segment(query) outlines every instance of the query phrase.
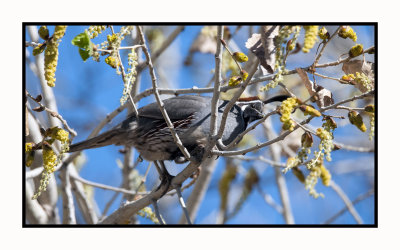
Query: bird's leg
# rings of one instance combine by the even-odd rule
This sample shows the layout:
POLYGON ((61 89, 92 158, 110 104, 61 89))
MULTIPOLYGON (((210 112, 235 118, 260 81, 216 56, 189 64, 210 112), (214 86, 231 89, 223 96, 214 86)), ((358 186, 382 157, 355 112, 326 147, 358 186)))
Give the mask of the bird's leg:
POLYGON ((205 153, 205 146, 201 144, 200 144, 198 145, 197 145, 195 149, 190 152, 190 153, 193 157, 195 160, 196 161, 201 163, 204 155, 205 153))
POLYGON ((170 175, 163 161, 154 161, 156 168, 159 174, 159 177, 161 181, 160 185, 157 187, 156 191, 160 189, 161 188, 165 189, 164 190, 160 198, 166 194, 164 193, 167 193, 170 187, 172 179, 175 177, 171 175, 170 175))

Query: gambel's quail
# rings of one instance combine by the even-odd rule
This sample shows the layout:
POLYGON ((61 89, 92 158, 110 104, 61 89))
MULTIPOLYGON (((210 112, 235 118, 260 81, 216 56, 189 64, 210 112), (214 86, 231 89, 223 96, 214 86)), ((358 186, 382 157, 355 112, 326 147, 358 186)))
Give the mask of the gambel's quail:
MULTIPOLYGON (((168 127, 156 102, 155 102, 138 109, 138 118, 133 114, 121 123, 110 130, 95 137, 70 146, 70 152, 93 148, 101 147, 113 144, 131 146, 135 147, 143 158, 149 161, 155 161, 174 160, 178 163, 182 163, 182 153, 175 143, 168 127)), ((194 95, 183 95, 163 100, 164 105, 175 130, 183 144, 189 152, 193 152, 197 147, 204 147, 207 142, 210 132, 211 97, 198 96, 194 95)), ((289 97, 282 95, 271 98, 266 101, 255 100, 244 102, 237 102, 230 111, 228 115, 225 129, 222 138, 222 142, 226 145, 233 141, 239 134, 245 130, 248 124, 263 117, 262 110, 264 104, 276 101, 282 101, 289 97)), ((219 114, 217 123, 219 124, 228 101, 219 101, 218 106, 218 110, 219 114)))
MULTIPOLYGON (((159 173, 162 182, 157 189, 163 186, 169 187, 172 177, 168 172, 164 164, 163 160, 173 160, 177 163, 182 163, 186 161, 182 153, 174 141, 171 132, 166 123, 157 103, 154 102, 138 109, 138 118, 134 113, 121 123, 110 130, 95 137, 70 146, 70 152, 78 151, 91 148, 101 147, 113 144, 131 146, 135 147, 142 157, 149 161, 153 161, 159 173)), ((199 161, 202 159, 202 153, 210 134, 211 101, 211 97, 207 97, 191 95, 183 95, 164 100, 164 106, 173 125, 175 130, 183 144, 192 156, 199 161)), ((272 98, 266 101, 255 100, 244 102, 237 102, 232 108, 228 114, 226 124, 222 138, 222 142, 227 145, 233 141, 239 134, 245 130, 248 124, 263 117, 262 110, 264 104, 276 101, 282 101, 290 96, 280 95, 272 98)), ((219 113, 217 123, 220 124, 224 110, 229 101, 218 101, 218 110, 219 113)), ((167 187, 163 194, 168 191, 167 187)))

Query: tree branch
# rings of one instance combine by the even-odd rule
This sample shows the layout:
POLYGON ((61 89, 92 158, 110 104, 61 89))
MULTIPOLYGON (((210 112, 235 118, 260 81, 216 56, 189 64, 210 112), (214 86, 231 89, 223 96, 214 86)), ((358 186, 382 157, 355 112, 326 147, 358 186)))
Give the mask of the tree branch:
POLYGON ((179 137, 176 132, 172 123, 165 109, 164 103, 163 102, 160 97, 157 87, 157 81, 155 73, 150 54, 145 43, 145 40, 143 32, 140 26, 137 26, 137 30, 138 29, 143 51, 146 57, 149 68, 149 72, 151 77, 153 88, 154 94, 159 107, 161 112, 174 140, 176 144, 187 160, 190 160, 190 154, 186 148, 183 145, 179 137))
MULTIPOLYGON (((343 208, 331 217, 321 224, 330 224, 334 222, 338 217, 345 213, 348 209, 348 207, 346 206, 343 208)), ((370 196, 374 194, 374 189, 372 189, 367 192, 358 196, 358 197, 351 202, 353 205, 353 206, 362 201, 370 196)))
POLYGON ((220 85, 222 77, 222 52, 223 52, 220 40, 223 39, 223 26, 218 26, 217 37, 217 46, 215 56, 215 80, 214 85, 213 96, 211 101, 211 105, 210 128, 210 139, 215 137, 217 133, 218 108, 218 102, 220 94, 220 85))
POLYGON ((347 208, 358 224, 363 224, 363 221, 359 214, 354 207, 353 203, 350 200, 346 194, 341 188, 341 187, 331 180, 330 185, 332 188, 339 196, 343 201, 345 204, 347 208))
MULTIPOLYGON (((153 201, 157 201, 162 195, 164 192, 166 187, 160 187, 157 191, 153 191, 149 194, 138 200, 126 203, 107 217, 102 220, 98 223, 102 224, 122 224, 129 220, 130 217, 145 207, 153 203, 153 201)), ((170 191, 174 185, 181 185, 184 181, 190 177, 195 170, 199 167, 200 163, 198 162, 190 162, 187 167, 176 176, 172 180, 169 189, 170 191)))
POLYGON ((29 97, 38 104, 38 105, 52 116, 55 117, 60 120, 63 125, 64 128, 72 135, 71 138, 71 139, 77 135, 76 131, 69 127, 68 123, 64 120, 62 116, 55 111, 52 110, 44 106, 41 102, 36 100, 28 91, 26 91, 26 95, 29 97))
POLYGON ((71 187, 69 166, 65 167, 60 173, 60 177, 62 182, 62 186, 61 191, 62 189, 63 205, 63 224, 76 224, 75 212, 75 208, 73 199, 72 194, 71 187))

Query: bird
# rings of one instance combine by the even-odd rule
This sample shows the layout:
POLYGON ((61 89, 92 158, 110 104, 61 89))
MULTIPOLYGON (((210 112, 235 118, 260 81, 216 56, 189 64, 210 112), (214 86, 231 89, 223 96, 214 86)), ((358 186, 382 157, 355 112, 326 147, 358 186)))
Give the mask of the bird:
MULTIPOLYGON (((123 121, 111 129, 97 136, 81 142, 74 144, 69 147, 69 152, 73 152, 88 149, 102 147, 109 145, 121 145, 134 147, 145 160, 154 162, 160 175, 160 179, 169 181, 172 177, 165 168, 164 161, 174 161, 177 163, 183 163, 187 161, 178 147, 175 142, 161 112, 157 101, 138 109, 138 115, 132 113, 123 121)), ((163 100, 165 109, 183 145, 188 151, 192 155, 199 161, 202 159, 202 151, 209 140, 211 115, 211 97, 196 95, 181 95, 163 100)), ((228 114, 225 128, 221 139, 224 145, 228 145, 254 121, 261 119, 264 116, 262 112, 264 104, 276 101, 282 101, 291 96, 279 95, 265 101, 255 100, 237 101, 228 114)), ((218 114, 217 124, 220 124, 224 110, 229 101, 223 100, 218 100, 218 114)))

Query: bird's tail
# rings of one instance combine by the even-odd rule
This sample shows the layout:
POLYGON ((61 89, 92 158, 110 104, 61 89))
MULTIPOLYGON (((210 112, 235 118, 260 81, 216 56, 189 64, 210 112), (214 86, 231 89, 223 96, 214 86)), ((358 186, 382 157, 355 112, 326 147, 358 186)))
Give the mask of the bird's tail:
POLYGON ((119 129, 115 129, 108 131, 97 136, 81 142, 69 146, 69 152, 82 151, 80 150, 95 148, 101 147, 114 144, 118 144, 121 140, 121 138, 125 137, 125 133, 119 129))
POLYGON ((264 101, 262 102, 265 104, 266 104, 277 101, 280 102, 282 102, 287 99, 291 97, 290 95, 278 95, 276 96, 275 96, 271 98, 264 101))

